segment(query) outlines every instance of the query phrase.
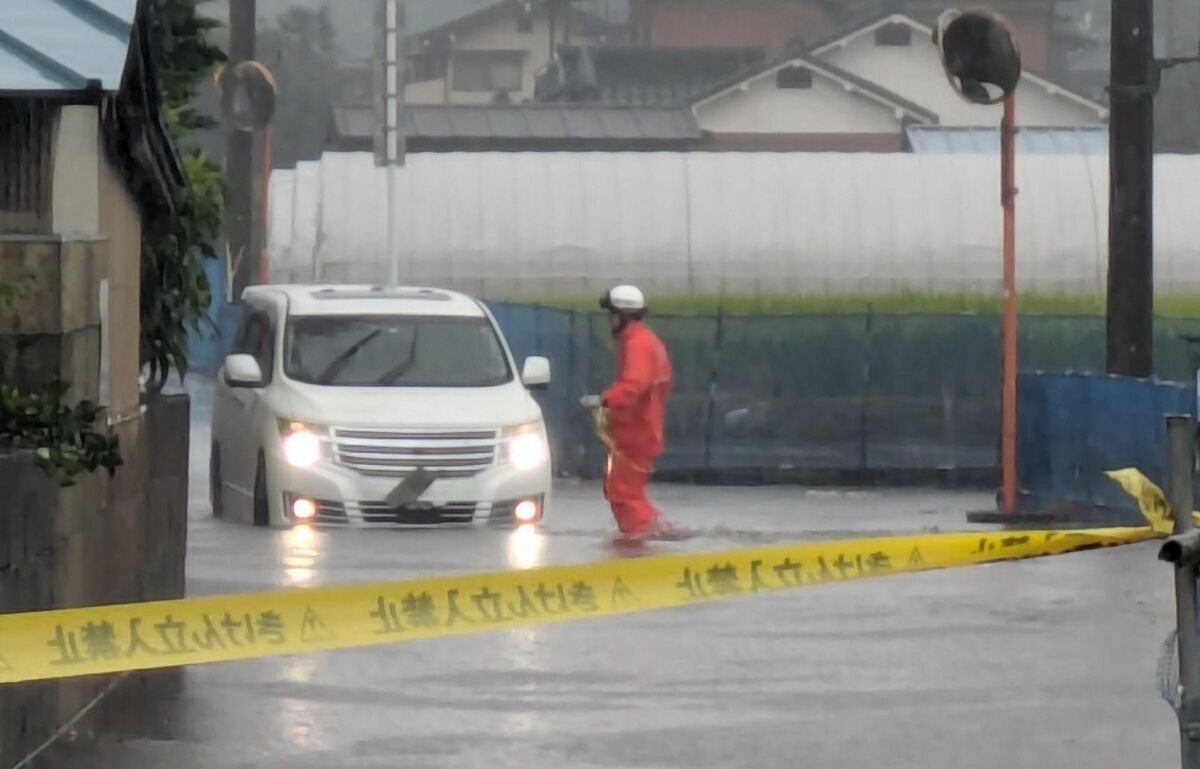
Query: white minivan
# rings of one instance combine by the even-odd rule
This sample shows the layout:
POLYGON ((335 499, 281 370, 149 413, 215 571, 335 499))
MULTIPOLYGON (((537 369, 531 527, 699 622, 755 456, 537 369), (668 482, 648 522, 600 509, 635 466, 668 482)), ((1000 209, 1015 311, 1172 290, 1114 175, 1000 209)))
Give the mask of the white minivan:
POLYGON ((297 524, 395 524, 490 523, 504 525, 535 523, 545 514, 553 483, 543 414, 529 391, 550 386, 550 361, 537 356, 526 360, 519 378, 509 347, 489 310, 477 299, 441 289, 358 286, 270 286, 247 287, 243 295, 243 320, 215 387, 209 490, 214 515, 264 526, 297 524))

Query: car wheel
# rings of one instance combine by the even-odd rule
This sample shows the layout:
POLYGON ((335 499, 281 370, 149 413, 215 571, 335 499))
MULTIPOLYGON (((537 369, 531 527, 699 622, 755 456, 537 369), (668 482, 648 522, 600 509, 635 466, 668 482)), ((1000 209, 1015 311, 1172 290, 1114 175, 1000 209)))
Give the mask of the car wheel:
POLYGON ((257 459, 253 497, 253 525, 261 527, 266 527, 270 525, 270 519, 265 459, 264 454, 260 452, 257 459))
POLYGON ((212 516, 220 519, 224 515, 223 492, 223 481, 221 471, 219 446, 213 443, 210 457, 210 503, 212 516))

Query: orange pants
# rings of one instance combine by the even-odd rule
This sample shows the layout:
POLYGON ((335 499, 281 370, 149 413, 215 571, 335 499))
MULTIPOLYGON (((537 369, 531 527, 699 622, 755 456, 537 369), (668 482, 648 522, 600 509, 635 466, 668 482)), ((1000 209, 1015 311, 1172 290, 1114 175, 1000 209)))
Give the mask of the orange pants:
POLYGON ((604 483, 604 494, 610 505, 620 531, 624 534, 641 534, 651 532, 658 518, 660 511, 647 499, 646 492, 650 463, 636 463, 618 454, 614 454, 609 457, 604 483))

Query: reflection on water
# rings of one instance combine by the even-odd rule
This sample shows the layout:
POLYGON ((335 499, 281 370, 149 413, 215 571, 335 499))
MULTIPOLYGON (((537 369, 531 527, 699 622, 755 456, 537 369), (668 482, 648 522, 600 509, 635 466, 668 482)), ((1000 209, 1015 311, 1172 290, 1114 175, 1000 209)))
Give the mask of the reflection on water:
MULTIPOLYGON (((535 673, 543 671, 542 656, 539 650, 540 629, 535 627, 521 627, 504 632, 504 642, 501 648, 503 665, 510 670, 535 673)), ((533 525, 526 525, 518 528, 509 535, 507 543, 507 558, 510 569, 532 569, 543 565, 546 539, 533 525)), ((524 737, 536 732, 542 725, 536 713, 526 710, 505 713, 501 719, 500 728, 503 733, 512 737, 524 737)), ((513 693, 514 698, 524 701, 536 698, 538 687, 535 678, 530 678, 529 682, 519 685, 513 693)))
POLYGON ((512 737, 524 737, 543 729, 543 719, 538 718, 537 709, 540 693, 536 674, 544 671, 543 656, 539 648, 540 629, 536 627, 521 627, 505 632, 505 641, 502 647, 502 663, 508 670, 525 672, 531 674, 526 681, 515 685, 511 694, 514 704, 523 703, 528 709, 505 712, 500 721, 500 729, 506 735, 512 737))
MULTIPOLYGON (((307 698, 286 698, 281 700, 280 725, 283 739, 298 748, 308 751, 328 749, 322 727, 322 715, 315 706, 315 700, 307 698)), ((285 681, 299 685, 311 684, 320 659, 319 655, 302 655, 283 660, 280 676, 285 681)), ((328 719, 328 710, 323 715, 328 719)))
POLYGON ((305 525, 298 525, 285 532, 281 540, 282 560, 284 577, 282 584, 288 587, 303 587, 311 585, 315 579, 319 556, 319 535, 312 527, 305 525))
POLYGON ((542 565, 546 542, 544 536, 532 525, 522 525, 509 535, 507 543, 507 558, 510 569, 529 569, 538 567, 542 565))
POLYGON ((503 717, 502 730, 506 736, 515 737, 526 736, 536 731, 541 721, 535 712, 523 711, 524 712, 508 713, 503 717))

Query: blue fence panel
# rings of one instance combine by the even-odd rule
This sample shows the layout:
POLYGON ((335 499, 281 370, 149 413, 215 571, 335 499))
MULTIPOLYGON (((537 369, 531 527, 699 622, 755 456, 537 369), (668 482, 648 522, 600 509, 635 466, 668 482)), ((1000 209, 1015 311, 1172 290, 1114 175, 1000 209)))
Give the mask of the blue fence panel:
POLYGON ((239 306, 229 304, 225 299, 225 283, 224 259, 211 259, 204 262, 204 268, 212 293, 212 301, 206 315, 208 323, 202 322, 197 330, 190 332, 188 340, 188 356, 191 370, 210 375, 215 374, 222 364, 225 357, 231 349, 241 315, 239 306))
POLYGON ((573 342, 574 313, 558 309, 491 301, 489 307, 508 342, 519 368, 527 357, 540 356, 548 358, 551 364, 552 382, 548 389, 535 394, 545 417, 550 438, 556 471, 574 474, 578 472, 581 459, 578 449, 584 440, 581 429, 586 427, 577 404, 579 395, 575 356, 577 346, 573 342))
POLYGON ((1165 417, 1169 414, 1191 414, 1194 409, 1190 387, 1179 383, 1075 373, 1056 374, 1040 373, 1023 374, 1019 379, 1018 428, 1018 455, 1019 475, 1026 507, 1043 510, 1063 503, 1130 513, 1130 522, 1136 522, 1136 503, 1105 475, 1106 471, 1127 467, 1136 467, 1161 486, 1166 478, 1165 417))
MULTIPOLYGON (((869 313, 831 316, 653 316, 649 322, 669 348, 675 371, 675 388, 667 407, 667 448, 659 469, 737 474, 758 471, 800 470, 861 472, 975 470, 999 475, 999 324, 994 316, 933 316, 869 313)), ((1159 483, 1164 479, 1164 414, 1195 412, 1191 386, 1078 374, 1023 374, 1019 386, 1019 462, 1023 493, 1030 509, 1063 502, 1129 511, 1131 502, 1103 473, 1115 467, 1138 466, 1159 483)), ((607 318, 600 312, 576 312, 496 301, 489 304, 520 366, 528 356, 541 355, 551 360, 552 386, 536 396, 545 413, 558 472, 596 478, 603 468, 604 452, 577 400, 585 393, 599 393, 611 382, 615 361, 607 318)), ((1033 317, 1022 320, 1021 360, 1029 366, 1093 368, 1102 364, 1103 322, 1095 318, 1033 317)), ((215 372, 232 342, 240 311, 223 300, 221 262, 204 265, 216 295, 208 316, 216 330, 193 335, 188 344, 193 370, 215 372)), ((1182 321, 1157 327, 1163 370, 1188 373, 1193 363, 1178 336, 1200 328, 1182 321)))
MULTIPOLYGON (((550 434, 556 471, 575 474, 577 462, 570 454, 582 438, 579 432, 580 422, 575 419, 581 415, 577 397, 572 388, 572 346, 571 339, 572 313, 550 308, 538 308, 535 319, 536 328, 533 348, 529 354, 549 358, 551 366, 552 378, 550 388, 535 395, 545 416, 550 434)), ((524 358, 518 358, 518 365, 522 365, 524 358)))

